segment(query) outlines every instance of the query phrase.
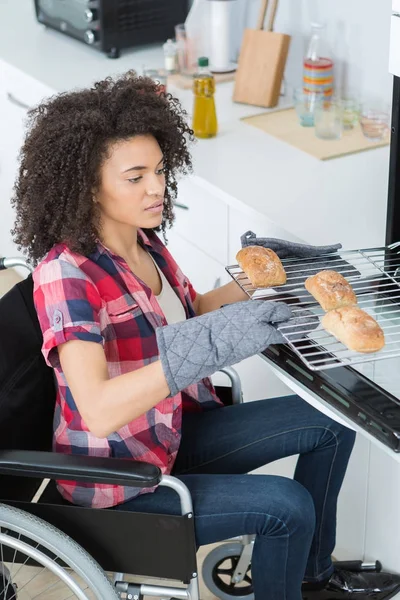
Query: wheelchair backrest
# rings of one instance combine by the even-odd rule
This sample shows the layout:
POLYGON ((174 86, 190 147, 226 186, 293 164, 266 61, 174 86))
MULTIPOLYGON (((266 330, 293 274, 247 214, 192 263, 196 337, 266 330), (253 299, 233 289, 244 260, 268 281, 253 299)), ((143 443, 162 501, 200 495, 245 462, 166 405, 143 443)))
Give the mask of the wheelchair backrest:
POLYGON ((42 335, 33 301, 33 281, 31 276, 16 285, 0 299, 0 449, 51 450, 52 438, 52 425, 56 396, 53 370, 47 366, 41 353, 42 335))

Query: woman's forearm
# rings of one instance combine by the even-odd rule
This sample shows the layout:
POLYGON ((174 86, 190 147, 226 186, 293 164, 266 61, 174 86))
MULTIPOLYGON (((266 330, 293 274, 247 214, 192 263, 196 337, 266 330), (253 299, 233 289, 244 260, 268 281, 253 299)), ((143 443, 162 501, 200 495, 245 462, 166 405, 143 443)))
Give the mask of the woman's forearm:
POLYGON ((98 428, 97 434, 102 434, 98 437, 106 437, 147 412, 157 404, 168 396, 170 392, 162 368, 161 362, 159 360, 140 369, 105 381, 101 388, 98 407, 98 423, 96 423, 96 416, 93 414, 92 428, 98 428))
POLYGON ((196 313, 199 315, 219 309, 222 305, 229 304, 250 299, 248 295, 242 290, 236 282, 233 281, 229 283, 204 294, 200 295, 196 309, 196 313))
POLYGON ((104 438, 144 414, 168 396, 170 393, 160 360, 133 371, 114 377, 110 378, 104 351, 101 345, 96 343, 73 340, 59 346, 59 355, 62 368, 78 410, 89 430, 97 437, 104 438))

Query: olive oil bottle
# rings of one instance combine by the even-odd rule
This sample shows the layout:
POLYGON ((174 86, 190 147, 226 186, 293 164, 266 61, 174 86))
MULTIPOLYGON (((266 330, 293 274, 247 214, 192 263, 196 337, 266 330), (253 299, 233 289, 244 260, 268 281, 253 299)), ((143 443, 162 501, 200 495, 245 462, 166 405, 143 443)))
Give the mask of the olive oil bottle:
POLYGON ((203 57, 198 59, 198 68, 197 72, 194 76, 193 86, 194 100, 193 121, 192 128, 196 137, 201 138, 211 138, 217 135, 218 128, 215 104, 214 96, 215 90, 215 81, 214 77, 209 69, 209 62, 208 58, 203 57))

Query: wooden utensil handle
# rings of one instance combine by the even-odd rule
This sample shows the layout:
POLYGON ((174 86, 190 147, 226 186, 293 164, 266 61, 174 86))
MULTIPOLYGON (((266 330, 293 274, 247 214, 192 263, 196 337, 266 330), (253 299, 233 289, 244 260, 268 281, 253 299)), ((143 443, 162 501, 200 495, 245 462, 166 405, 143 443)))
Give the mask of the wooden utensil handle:
POLYGON ((258 20, 257 27, 258 30, 262 30, 264 25, 265 18, 268 6, 269 0, 262 0, 261 5, 259 16, 258 20))
POLYGON ((278 0, 273 0, 272 4, 272 8, 271 8, 268 22, 267 31, 273 31, 274 27, 275 20, 278 4, 278 0))

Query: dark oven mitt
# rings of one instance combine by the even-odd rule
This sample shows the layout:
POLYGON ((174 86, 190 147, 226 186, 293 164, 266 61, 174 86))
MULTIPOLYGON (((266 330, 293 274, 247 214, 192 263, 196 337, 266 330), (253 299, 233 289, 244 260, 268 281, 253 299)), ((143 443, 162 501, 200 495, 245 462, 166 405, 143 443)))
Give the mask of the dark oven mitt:
MULTIPOLYGON (((242 247, 256 245, 271 249, 282 259, 288 259, 295 258, 300 259, 291 265, 290 261, 284 264, 288 279, 287 284, 293 288, 296 286, 303 286, 306 279, 322 270, 331 269, 343 274, 344 277, 361 275, 354 266, 342 259, 337 252, 342 248, 342 244, 337 244, 325 246, 314 246, 303 244, 272 238, 267 238, 257 237, 253 231, 248 231, 241 236, 241 243, 242 247), (320 256, 321 260, 314 260, 320 256), (328 254, 333 256, 324 256, 328 254)), ((277 292, 280 288, 275 288, 277 292)))
POLYGON ((191 384, 211 375, 222 368, 239 362, 262 351, 272 344, 284 343, 285 341, 281 333, 277 330, 276 325, 289 320, 291 316, 291 309, 285 304, 260 300, 235 303, 186 321, 158 328, 156 332, 159 354, 165 376, 172 396, 191 384))

